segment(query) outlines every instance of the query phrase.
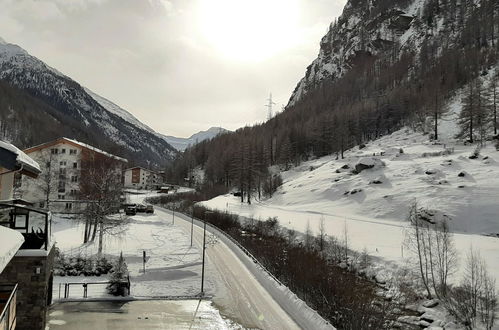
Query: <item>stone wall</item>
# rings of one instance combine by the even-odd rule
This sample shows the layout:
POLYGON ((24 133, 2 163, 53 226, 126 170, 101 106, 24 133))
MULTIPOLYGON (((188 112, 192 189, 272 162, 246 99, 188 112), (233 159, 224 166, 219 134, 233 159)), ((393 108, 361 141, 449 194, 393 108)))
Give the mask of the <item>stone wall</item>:
MULTIPOLYGON (((47 316, 48 307, 49 289, 53 267, 55 248, 52 248, 48 256, 15 256, 0 275, 0 284, 18 284, 17 303, 17 325, 16 330, 44 330, 47 316), (36 272, 39 267, 39 273, 36 272)), ((28 250, 20 250, 20 253, 26 252, 28 250)))

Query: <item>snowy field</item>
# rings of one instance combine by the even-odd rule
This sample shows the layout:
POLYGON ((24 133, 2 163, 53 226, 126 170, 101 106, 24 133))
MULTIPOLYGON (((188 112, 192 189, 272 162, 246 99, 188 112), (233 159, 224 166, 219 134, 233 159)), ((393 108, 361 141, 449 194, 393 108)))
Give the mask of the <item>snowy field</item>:
MULTIPOLYGON (((491 145, 485 147, 477 159, 468 158, 475 148, 452 140, 449 135, 443 137, 443 143, 435 145, 428 142, 427 136, 404 129, 370 143, 362 149, 355 148, 345 154, 345 159, 337 161, 333 155, 306 162, 282 174, 283 185, 270 200, 255 201, 250 205, 240 202, 239 198, 231 195, 220 196, 203 203, 205 206, 263 220, 269 217, 277 217, 283 226, 304 232, 308 224, 317 233, 321 216, 325 219, 327 234, 342 238, 346 225, 351 247, 359 251, 366 248, 370 255, 381 257, 389 263, 402 264, 412 263, 410 256, 403 246, 407 224, 406 219, 410 205, 415 201, 420 205, 439 211, 451 217, 452 230, 456 232, 455 241, 462 261, 472 245, 485 259, 499 286, 499 238, 490 236, 499 234, 499 152, 491 145), (362 171, 355 175, 350 173, 360 159, 372 161, 381 160, 385 165, 362 171), (453 148, 454 152, 448 155, 437 155, 446 149, 453 148)), ((443 134, 453 130, 451 117, 441 123, 443 134)))
MULTIPOLYGON (((123 215, 123 220, 126 224, 113 234, 106 235, 103 246, 103 254, 115 258, 122 252, 127 263, 131 278, 131 294, 135 297, 190 296, 199 293, 200 281, 201 257, 200 252, 195 245, 191 247, 190 238, 180 227, 174 225, 170 215, 157 211, 154 215, 139 214, 128 218, 123 215), (143 251, 147 252, 146 273, 143 273, 143 251)), ((97 243, 83 245, 83 224, 79 223, 72 218, 54 218, 53 227, 57 245, 66 256, 89 255, 95 255, 97 251, 97 243)), ((58 297, 58 284, 66 282, 79 282, 76 276, 55 277, 54 291, 54 297, 58 297)), ((101 281, 103 277, 87 277, 88 282, 101 281)), ((75 289, 74 294, 78 295, 81 289, 75 289)))

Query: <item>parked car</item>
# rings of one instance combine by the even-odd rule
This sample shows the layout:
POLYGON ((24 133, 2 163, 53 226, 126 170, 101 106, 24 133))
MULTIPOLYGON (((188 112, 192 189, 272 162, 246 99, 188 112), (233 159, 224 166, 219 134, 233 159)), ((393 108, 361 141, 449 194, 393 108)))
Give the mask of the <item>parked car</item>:
POLYGON ((153 205, 146 205, 146 211, 144 212, 152 214, 154 213, 154 209, 153 205))
POLYGON ((127 204, 125 207, 125 214, 128 215, 136 215, 137 211, 137 207, 136 204, 127 204))
POLYGON ((138 204, 137 207, 137 212, 142 213, 146 212, 146 205, 142 204, 138 204))

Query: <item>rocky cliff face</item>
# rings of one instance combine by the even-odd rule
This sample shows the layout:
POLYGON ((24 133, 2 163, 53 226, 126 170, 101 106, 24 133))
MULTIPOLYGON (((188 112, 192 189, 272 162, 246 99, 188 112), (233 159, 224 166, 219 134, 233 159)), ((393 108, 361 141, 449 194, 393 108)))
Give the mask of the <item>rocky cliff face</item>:
POLYGON ((292 106, 309 92, 317 88, 325 80, 335 80, 341 77, 355 64, 356 60, 362 56, 377 58, 390 56, 397 57, 406 52, 418 53, 424 43, 430 40, 439 43, 442 47, 447 46, 455 40, 460 31, 458 26, 459 12, 464 15, 463 6, 479 6, 481 1, 470 2, 466 0, 441 1, 425 0, 395 0, 391 1, 375 0, 349 0, 342 14, 330 27, 329 32, 321 39, 319 55, 306 70, 305 76, 298 84, 291 97, 288 105, 292 106))

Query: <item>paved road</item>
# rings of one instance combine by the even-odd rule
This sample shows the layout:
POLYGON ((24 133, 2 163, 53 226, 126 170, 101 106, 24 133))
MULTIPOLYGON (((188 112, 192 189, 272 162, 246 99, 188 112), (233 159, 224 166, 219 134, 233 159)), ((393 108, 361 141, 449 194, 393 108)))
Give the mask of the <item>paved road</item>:
MULTIPOLYGON (((211 276, 218 276, 216 282, 216 291, 213 301, 220 310, 222 314, 249 328, 270 329, 274 330, 283 329, 299 329, 298 325, 289 316, 261 285, 241 262, 233 252, 223 243, 219 241, 216 245, 210 246, 207 250, 207 262, 212 264, 217 271, 211 276)), ((194 225, 194 243, 201 247, 203 238, 203 229, 194 225)), ((176 215, 176 224, 185 229, 190 234, 192 224, 176 215)), ((163 212, 159 210, 156 212, 163 212)))

